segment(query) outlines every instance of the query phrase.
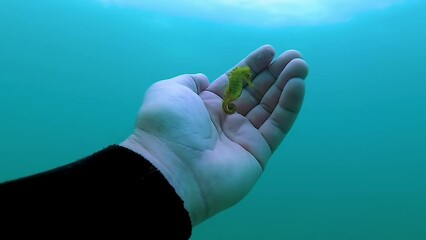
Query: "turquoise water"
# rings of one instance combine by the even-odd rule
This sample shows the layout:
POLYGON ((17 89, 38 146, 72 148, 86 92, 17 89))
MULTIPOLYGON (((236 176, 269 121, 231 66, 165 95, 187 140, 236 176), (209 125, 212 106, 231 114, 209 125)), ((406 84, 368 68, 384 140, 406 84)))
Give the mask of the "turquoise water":
POLYGON ((263 176, 253 190, 241 203, 194 228, 192 240, 227 239, 310 240, 314 239, 415 240, 426 239, 426 98, 425 90, 426 34, 424 28, 426 3, 412 3, 383 10, 366 12, 347 22, 327 25, 274 28, 254 28, 167 16, 124 7, 105 6, 95 1, 20 0, 0 2, 0 181, 26 175, 70 162, 123 139, 131 132, 135 116, 147 87, 156 81, 185 73, 203 72, 212 80, 231 67, 248 53, 263 44, 272 44, 279 53, 291 48, 301 50, 309 64, 311 71, 307 81, 307 90, 303 110, 291 133, 273 156, 263 176))

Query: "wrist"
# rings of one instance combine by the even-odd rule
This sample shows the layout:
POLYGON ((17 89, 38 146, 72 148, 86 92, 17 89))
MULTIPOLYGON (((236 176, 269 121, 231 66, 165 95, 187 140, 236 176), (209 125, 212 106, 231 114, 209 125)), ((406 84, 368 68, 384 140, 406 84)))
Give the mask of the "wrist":
POLYGON ((201 222, 207 218, 206 209, 205 211, 206 205, 202 196, 201 190, 197 181, 189 166, 171 149, 164 140, 138 129, 134 133, 121 143, 119 145, 137 153, 145 158, 161 172, 168 182, 174 189, 176 193, 182 200, 185 208, 188 212, 191 219, 192 226, 194 226, 201 222))

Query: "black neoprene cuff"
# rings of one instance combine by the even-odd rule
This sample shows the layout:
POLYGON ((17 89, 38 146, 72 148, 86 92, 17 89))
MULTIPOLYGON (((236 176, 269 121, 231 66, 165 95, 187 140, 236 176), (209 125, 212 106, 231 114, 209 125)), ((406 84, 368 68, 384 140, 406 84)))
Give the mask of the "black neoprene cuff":
POLYGON ((92 155, 61 167, 37 174, 0 184, 0 217, 3 221, 0 225, 0 234, 15 226, 23 231, 27 229, 33 231, 31 236, 39 235, 43 237, 51 236, 53 230, 62 232, 68 236, 77 236, 86 237, 90 236, 103 237, 112 236, 118 233, 124 239, 184 239, 189 239, 191 232, 191 224, 188 212, 184 209, 183 202, 161 173, 145 159, 136 153, 118 145, 112 145, 92 155))

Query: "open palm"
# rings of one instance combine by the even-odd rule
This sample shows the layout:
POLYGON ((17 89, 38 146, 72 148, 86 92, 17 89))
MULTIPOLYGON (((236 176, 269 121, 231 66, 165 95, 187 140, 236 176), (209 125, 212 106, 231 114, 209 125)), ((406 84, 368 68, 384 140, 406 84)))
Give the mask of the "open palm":
POLYGON ((251 53, 235 66, 249 66, 254 74, 254 87, 245 86, 242 95, 236 102, 237 112, 231 115, 226 115, 222 109, 222 100, 231 69, 210 84, 204 74, 188 74, 157 82, 148 89, 138 116, 135 133, 121 144, 139 153, 149 160, 160 170, 183 200, 194 225, 238 202, 247 194, 261 175, 272 153, 279 145, 292 126, 302 105, 304 94, 304 80, 308 72, 307 65, 298 52, 293 50, 285 52, 273 61, 275 53, 271 46, 265 45, 251 53))

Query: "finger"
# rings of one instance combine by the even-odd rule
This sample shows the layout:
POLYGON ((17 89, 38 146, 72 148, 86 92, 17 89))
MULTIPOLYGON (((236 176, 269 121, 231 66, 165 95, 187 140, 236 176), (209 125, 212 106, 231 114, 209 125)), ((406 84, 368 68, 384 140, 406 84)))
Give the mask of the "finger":
POLYGON ((236 67, 242 66, 246 66, 250 67, 254 77, 259 73, 263 71, 265 68, 269 66, 273 59, 275 55, 275 51, 273 47, 270 45, 263 45, 251 53, 244 59, 242 60, 235 66, 228 70, 226 74, 229 76, 232 70, 236 67))
MULTIPOLYGON (((260 101, 264 98, 264 96, 278 80, 279 83, 282 79, 279 78, 281 73, 286 67, 290 62, 296 59, 302 58, 302 55, 298 51, 294 50, 288 50, 280 55, 277 59, 273 61, 271 65, 264 71, 257 75, 253 81, 254 83, 254 87, 245 87, 241 96, 235 103, 239 107, 238 110, 239 113, 245 116, 254 108, 258 106, 260 101)), ((278 101, 281 91, 276 98, 275 105, 278 101)), ((287 82, 290 77, 287 73, 285 82, 287 82)), ((306 73, 304 77, 302 74, 300 76, 304 78, 306 77, 306 73)), ((280 87, 281 90, 284 87, 280 87)))
POLYGON ((271 65, 268 69, 270 74, 277 79, 285 67, 286 66, 294 59, 300 58, 303 59, 303 57, 301 53, 296 50, 287 50, 278 57, 271 65))
POLYGON ((209 82, 207 76, 203 74, 199 73, 197 74, 186 74, 178 76, 169 80, 175 82, 184 86, 190 89, 198 95, 199 94, 203 91, 209 86, 209 82))
POLYGON ((249 66, 254 76, 255 76, 269 66, 275 55, 275 51, 272 46, 268 45, 263 45, 251 53, 237 64, 226 72, 226 73, 217 78, 214 82, 211 83, 207 90, 210 91, 223 98, 224 94, 225 88, 229 80, 228 77, 230 73, 235 67, 242 66, 249 66))
POLYGON ((273 111, 269 118, 263 123, 259 129, 260 132, 268 143, 272 151, 276 149, 290 130, 297 117, 298 113, 299 113, 304 99, 305 87, 304 80, 300 78, 292 78, 285 86, 283 92, 280 98, 277 107, 273 111))
MULTIPOLYGON (((274 110, 276 108, 282 94, 284 88, 290 79, 295 78, 305 79, 308 73, 308 65, 303 59, 297 58, 289 61, 279 75, 277 79, 274 83, 268 90, 260 101, 248 112, 246 116, 253 125, 258 128, 268 119, 274 110)), ((270 71, 271 75, 278 71, 285 63, 284 61, 281 61, 276 64, 278 65, 271 66, 270 71)))

